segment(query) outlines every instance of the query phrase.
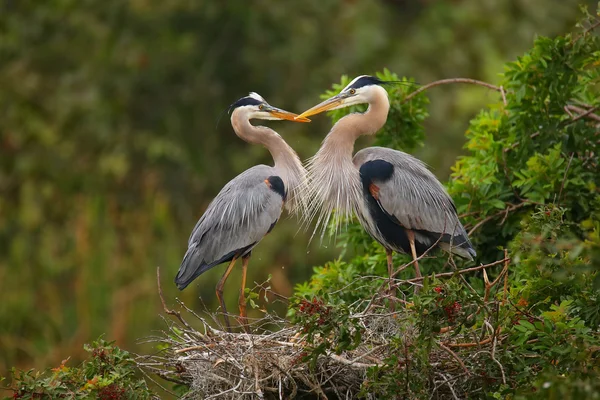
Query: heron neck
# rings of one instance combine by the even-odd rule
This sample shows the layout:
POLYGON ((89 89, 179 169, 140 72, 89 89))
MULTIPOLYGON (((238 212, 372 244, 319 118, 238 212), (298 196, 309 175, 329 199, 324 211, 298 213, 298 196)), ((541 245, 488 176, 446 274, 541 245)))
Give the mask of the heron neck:
POLYGON ((374 135, 386 122, 390 105, 387 93, 383 88, 378 87, 373 94, 367 110, 363 113, 352 113, 342 118, 334 125, 324 141, 321 149, 334 153, 346 158, 352 158, 355 142, 361 135, 374 135))
POLYGON ((334 210, 341 219, 335 218, 336 224, 343 220, 350 218, 354 215, 365 215, 365 203, 362 199, 362 189, 359 171, 353 163, 353 156, 354 144, 357 138, 362 135, 373 134, 385 124, 389 107, 386 91, 382 88, 375 91, 366 113, 357 113, 346 116, 338 121, 324 140, 320 149, 308 163, 308 174, 309 188, 304 195, 306 199, 308 220, 318 216, 317 226, 326 227, 334 210))
POLYGON ((235 133, 242 139, 250 143, 263 145, 270 153, 274 161, 274 167, 283 181, 287 192, 293 194, 288 200, 288 208, 292 208, 294 193, 305 177, 305 170, 297 154, 278 133, 268 127, 252 125, 248 119, 242 119, 232 118, 232 123, 235 133))

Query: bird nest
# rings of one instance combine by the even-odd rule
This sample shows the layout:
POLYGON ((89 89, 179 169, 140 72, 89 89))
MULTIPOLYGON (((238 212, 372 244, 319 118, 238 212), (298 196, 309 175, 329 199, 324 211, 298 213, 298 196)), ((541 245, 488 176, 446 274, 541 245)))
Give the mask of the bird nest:
MULTIPOLYGON (((418 343, 419 330, 405 318, 408 313, 414 313, 410 306, 392 312, 386 307, 372 308, 376 295, 362 311, 349 316, 361 327, 360 344, 351 350, 334 353, 330 337, 312 337, 308 341, 305 327, 270 314, 252 323, 247 332, 231 333, 219 327, 217 315, 206 313, 206 319, 178 300, 185 317, 180 312, 168 309, 163 301, 166 328, 160 335, 147 338, 143 342, 156 344, 162 350, 157 354, 137 357, 137 363, 147 377, 159 384, 152 376, 157 376, 167 381, 187 386, 191 389, 183 398, 220 399, 257 398, 272 399, 314 398, 323 399, 353 399, 360 395, 366 398, 376 398, 365 385, 377 370, 389 368, 391 359, 398 359, 396 367, 399 372, 410 367, 411 354, 402 354, 402 348, 390 338, 398 338, 406 345, 418 343), (322 342, 325 350, 310 362, 306 358, 322 342)), ((489 322, 483 325, 480 339, 474 341, 472 333, 458 334, 449 327, 441 328, 428 353, 426 382, 429 389, 428 398, 462 398, 473 389, 473 372, 495 360, 496 345, 504 340, 499 328, 494 329, 489 322)), ((485 274, 485 295, 480 299, 483 303, 500 305, 504 300, 489 297, 491 288, 507 277, 508 257, 498 262, 460 271, 460 275, 504 263, 504 268, 496 280, 490 282, 485 274)), ((502 366, 499 362, 502 380, 506 380, 502 366)))

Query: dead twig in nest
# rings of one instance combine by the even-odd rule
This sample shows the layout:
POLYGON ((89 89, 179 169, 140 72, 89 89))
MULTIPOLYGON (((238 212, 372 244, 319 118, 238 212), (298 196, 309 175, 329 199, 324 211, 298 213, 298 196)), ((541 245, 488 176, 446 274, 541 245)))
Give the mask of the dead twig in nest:
POLYGON ((163 294, 160 279, 160 267, 157 267, 157 283, 159 296, 165 313, 169 315, 175 316, 186 328, 191 329, 191 328, 187 323, 181 316, 180 312, 169 309, 166 305, 163 294))

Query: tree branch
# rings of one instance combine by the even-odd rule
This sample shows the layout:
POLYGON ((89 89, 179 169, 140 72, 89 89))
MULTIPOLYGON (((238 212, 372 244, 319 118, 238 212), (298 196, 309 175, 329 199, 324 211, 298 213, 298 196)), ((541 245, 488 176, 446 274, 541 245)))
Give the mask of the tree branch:
POLYGON ((191 329, 191 328, 187 322, 186 322, 178 311, 172 310, 168 308, 164 299, 164 298, 161 286, 160 277, 160 267, 157 267, 157 279, 158 291, 161 302, 165 313, 169 315, 175 316, 186 328, 191 329))
POLYGON ((503 94, 503 89, 497 86, 481 81, 473 79, 467 78, 454 78, 450 79, 445 79, 436 81, 423 86, 410 94, 403 99, 403 104, 420 93, 433 87, 446 84, 459 83, 466 83, 473 84, 485 87, 499 92, 503 94))
POLYGON ((531 203, 527 202, 523 202, 516 205, 510 206, 500 211, 499 212, 489 216, 478 222, 468 233, 469 236, 477 229, 487 222, 503 214, 507 214, 510 212, 514 211, 527 205, 531 203))
POLYGON ((595 106, 587 110, 584 110, 574 106, 566 105, 567 109, 579 112, 584 111, 578 115, 570 120, 567 125, 569 125, 579 120, 588 116, 590 116, 591 119, 595 119, 596 121, 600 121, 600 116, 599 116, 593 113, 600 108, 599 106, 595 106))
POLYGON ((423 277, 414 278, 398 282, 397 286, 398 285, 407 283, 411 283, 423 281, 425 278, 429 278, 436 277, 434 278, 447 277, 451 277, 457 275, 461 275, 480 270, 494 266, 505 262, 511 258, 505 258, 500 260, 484 265, 479 266, 446 273, 436 274, 430 275, 423 277))

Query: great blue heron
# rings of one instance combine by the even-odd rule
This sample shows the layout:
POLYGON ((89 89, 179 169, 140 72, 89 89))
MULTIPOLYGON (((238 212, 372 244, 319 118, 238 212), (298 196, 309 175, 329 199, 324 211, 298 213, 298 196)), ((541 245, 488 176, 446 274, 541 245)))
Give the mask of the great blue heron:
POLYGON ((244 326, 246 325, 246 302, 244 293, 247 267, 251 252, 261 239, 273 229, 281 214, 284 204, 290 210, 299 198, 297 191, 301 182, 305 179, 305 170, 295 151, 272 129, 262 126, 255 126, 250 123, 250 119, 277 120, 289 120, 299 122, 310 122, 305 118, 300 118, 295 114, 270 106, 259 94, 251 93, 232 104, 230 108, 232 125, 237 136, 249 143, 261 144, 268 149, 274 159, 274 166, 258 165, 248 169, 227 183, 211 203, 194 228, 188 242, 188 249, 184 257, 175 280, 177 287, 182 290, 201 274, 219 264, 229 262, 228 267, 216 287, 216 294, 224 314, 228 330, 231 330, 223 297, 223 287, 237 260, 242 258, 242 280, 239 298, 240 317, 244 326))
POLYGON ((476 254, 464 228, 459 221, 454 203, 441 184, 422 162, 410 155, 400 151, 379 147, 372 147, 361 150, 352 157, 355 140, 362 135, 373 135, 385 124, 390 106, 387 92, 382 86, 385 82, 375 77, 363 75, 354 79, 338 94, 300 114, 298 119, 330 110, 367 103, 369 108, 363 113, 353 113, 344 117, 337 122, 324 140, 320 149, 308 162, 307 186, 304 191, 308 208, 305 212, 309 220, 319 214, 317 225, 326 225, 334 209, 341 219, 356 214, 364 229, 386 249, 388 272, 391 280, 394 273, 392 259, 393 251, 412 255, 417 277, 421 276, 417 259, 433 245, 471 261, 476 254))

